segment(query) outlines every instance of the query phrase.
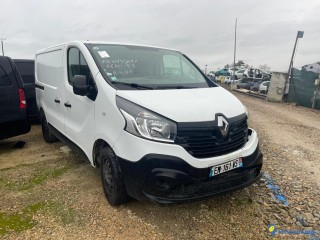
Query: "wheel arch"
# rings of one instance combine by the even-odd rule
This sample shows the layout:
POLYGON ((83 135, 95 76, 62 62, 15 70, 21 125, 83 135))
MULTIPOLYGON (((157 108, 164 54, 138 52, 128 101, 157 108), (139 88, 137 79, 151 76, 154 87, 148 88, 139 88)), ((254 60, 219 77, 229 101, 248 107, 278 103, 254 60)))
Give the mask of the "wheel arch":
POLYGON ((100 163, 98 158, 99 150, 103 147, 107 147, 107 146, 111 147, 110 144, 106 143, 108 142, 102 139, 97 139, 94 144, 93 147, 92 153, 93 165, 96 167, 100 167, 100 163))

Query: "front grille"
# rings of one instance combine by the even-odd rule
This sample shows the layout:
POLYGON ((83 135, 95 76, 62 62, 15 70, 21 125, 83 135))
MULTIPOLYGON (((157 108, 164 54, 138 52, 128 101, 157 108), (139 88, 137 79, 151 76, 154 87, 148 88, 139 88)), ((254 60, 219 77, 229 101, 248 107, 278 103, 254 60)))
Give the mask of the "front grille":
POLYGON ((175 199, 195 198, 207 196, 224 192, 238 187, 251 181, 258 176, 261 166, 247 169, 246 170, 240 169, 236 169, 208 179, 206 180, 200 181, 184 184, 174 186, 167 190, 162 191, 160 190, 153 190, 152 194, 158 197, 160 197, 174 200, 175 199))
POLYGON ((226 154, 237 150, 244 146, 247 140, 248 125, 247 124, 247 116, 245 115, 241 117, 237 117, 233 119, 227 119, 229 124, 229 128, 227 136, 222 136, 220 129, 217 125, 217 120, 210 123, 201 123, 197 125, 197 123, 190 124, 183 123, 178 126, 178 131, 176 140, 176 144, 182 146, 188 153, 197 158, 205 158, 218 156, 226 154))

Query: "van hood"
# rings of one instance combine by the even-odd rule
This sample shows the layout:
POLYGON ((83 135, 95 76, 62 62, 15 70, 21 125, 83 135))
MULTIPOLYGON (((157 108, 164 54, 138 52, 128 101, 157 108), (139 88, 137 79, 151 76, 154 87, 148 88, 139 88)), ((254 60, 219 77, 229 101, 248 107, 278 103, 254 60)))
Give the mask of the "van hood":
POLYGON ((237 116, 245 112, 245 108, 241 102, 231 93, 221 87, 215 87, 211 88, 180 89, 152 90, 117 90, 117 95, 172 120, 176 122, 201 122, 214 120, 217 113, 220 113, 229 118, 237 116))

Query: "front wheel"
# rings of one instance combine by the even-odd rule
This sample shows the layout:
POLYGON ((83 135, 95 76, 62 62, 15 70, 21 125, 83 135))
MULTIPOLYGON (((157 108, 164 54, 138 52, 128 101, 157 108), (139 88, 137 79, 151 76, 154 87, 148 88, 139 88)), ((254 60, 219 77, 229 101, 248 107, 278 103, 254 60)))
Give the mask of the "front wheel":
POLYGON ((124 203, 128 201, 129 197, 125 188, 122 175, 118 163, 117 158, 113 151, 110 147, 103 147, 100 152, 99 157, 101 169, 101 179, 104 193, 108 202, 113 206, 119 205, 124 203))

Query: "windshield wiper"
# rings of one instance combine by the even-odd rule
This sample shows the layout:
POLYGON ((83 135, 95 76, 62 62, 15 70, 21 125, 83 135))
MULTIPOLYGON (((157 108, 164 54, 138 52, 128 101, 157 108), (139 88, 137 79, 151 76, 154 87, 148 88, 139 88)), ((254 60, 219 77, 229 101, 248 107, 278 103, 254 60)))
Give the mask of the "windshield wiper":
POLYGON ((152 90, 155 88, 148 86, 142 85, 135 83, 120 82, 118 81, 113 81, 110 83, 116 84, 129 86, 133 88, 140 89, 152 89, 152 90))

